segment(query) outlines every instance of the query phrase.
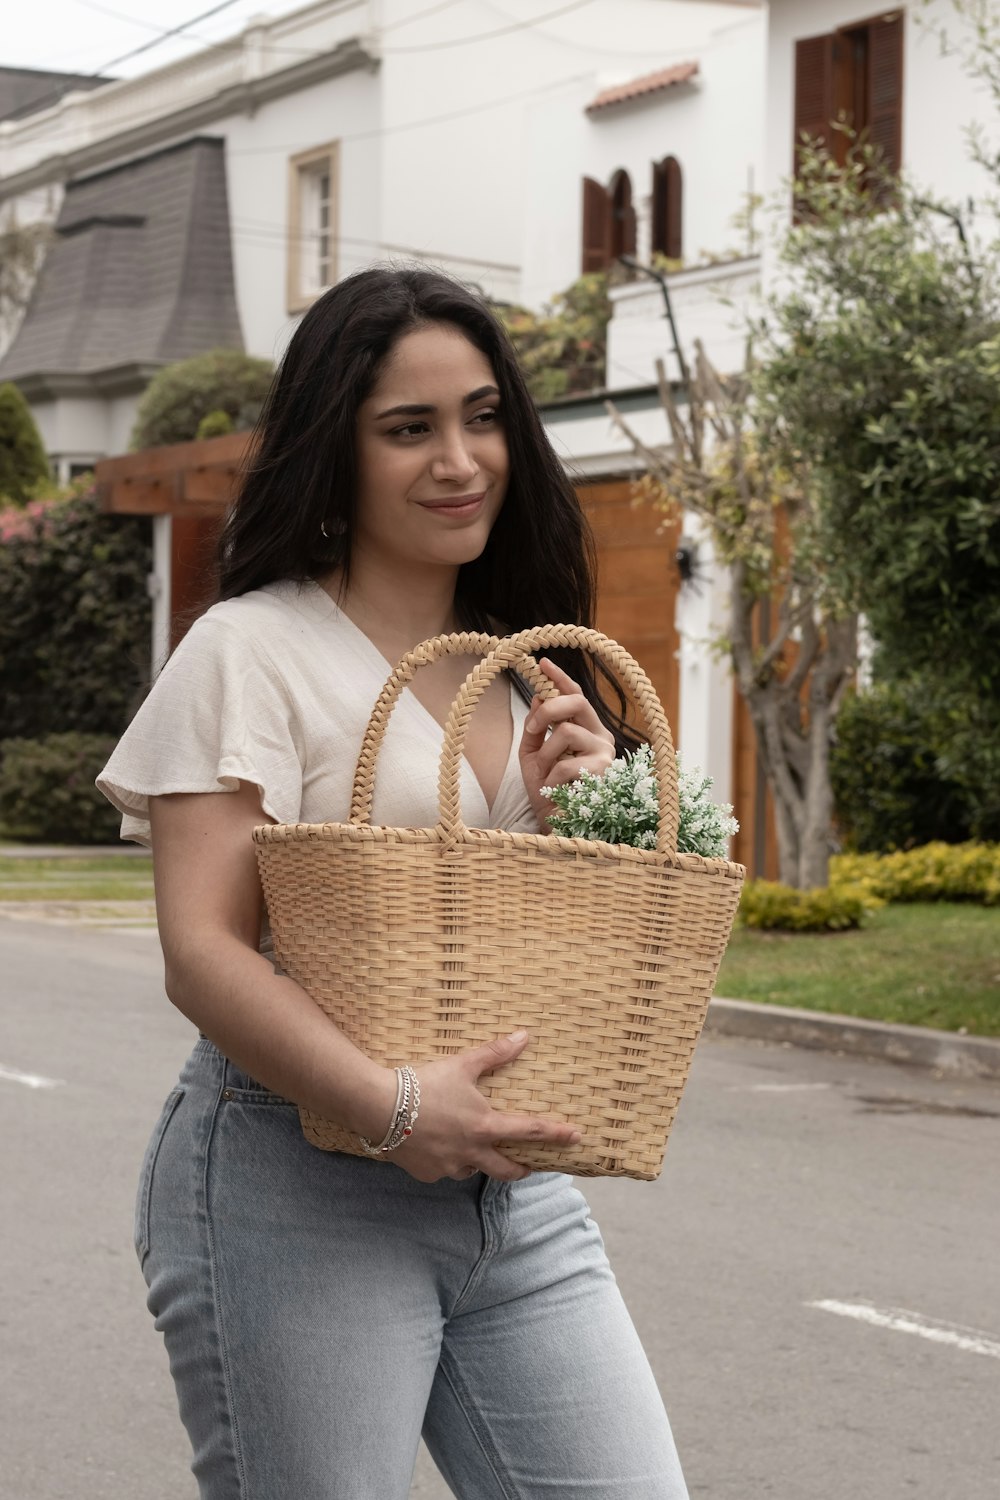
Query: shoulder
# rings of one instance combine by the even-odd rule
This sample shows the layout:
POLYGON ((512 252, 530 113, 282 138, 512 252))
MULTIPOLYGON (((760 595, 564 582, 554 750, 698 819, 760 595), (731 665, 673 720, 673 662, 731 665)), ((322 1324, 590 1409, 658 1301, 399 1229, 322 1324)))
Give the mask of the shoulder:
POLYGON ((280 655, 308 636, 322 623, 323 609, 316 586, 288 581, 282 581, 214 604, 194 621, 170 659, 205 654, 244 657, 265 661, 276 653, 280 655))

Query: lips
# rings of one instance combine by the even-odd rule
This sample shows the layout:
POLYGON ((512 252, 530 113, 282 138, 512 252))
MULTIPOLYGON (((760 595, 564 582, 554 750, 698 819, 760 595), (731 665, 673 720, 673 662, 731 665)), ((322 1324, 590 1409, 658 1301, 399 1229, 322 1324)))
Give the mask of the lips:
POLYGON ((447 500, 433 501, 415 501, 421 508, 435 513, 459 516, 471 515, 479 508, 485 499, 486 492, 480 492, 475 494, 451 497, 447 500))

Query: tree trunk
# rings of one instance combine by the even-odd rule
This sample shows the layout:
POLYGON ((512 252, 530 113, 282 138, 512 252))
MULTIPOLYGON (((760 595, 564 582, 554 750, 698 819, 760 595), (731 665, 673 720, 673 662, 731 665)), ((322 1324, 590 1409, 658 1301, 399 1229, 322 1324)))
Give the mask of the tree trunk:
POLYGON ((773 798, 781 883, 803 890, 828 885, 833 809, 830 775, 830 745, 836 709, 856 664, 857 619, 807 621, 802 630, 797 661, 783 665, 780 654, 766 655, 770 643, 753 641, 752 618, 756 602, 738 565, 732 573, 731 642, 734 671, 753 723, 759 759, 773 798))

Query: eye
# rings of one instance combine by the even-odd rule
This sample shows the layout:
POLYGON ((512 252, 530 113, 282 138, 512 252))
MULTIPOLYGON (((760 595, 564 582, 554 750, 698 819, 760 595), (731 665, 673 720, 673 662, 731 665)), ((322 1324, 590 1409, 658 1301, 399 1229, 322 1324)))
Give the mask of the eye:
POLYGON ((497 408, 485 408, 476 414, 470 421, 469 425, 479 425, 488 426, 496 423, 499 419, 499 412, 497 408))
POLYGON ((418 420, 390 430, 390 437, 415 438, 427 431, 427 424, 418 420))

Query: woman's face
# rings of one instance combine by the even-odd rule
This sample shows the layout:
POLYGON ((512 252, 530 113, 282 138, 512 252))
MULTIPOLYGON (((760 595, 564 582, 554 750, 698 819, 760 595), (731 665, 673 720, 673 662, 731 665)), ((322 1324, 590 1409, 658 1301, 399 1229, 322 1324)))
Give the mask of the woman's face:
POLYGON ((457 567, 480 556, 503 502, 510 470, 496 377, 487 357, 453 324, 431 324, 406 333, 391 350, 375 387, 358 411, 356 444, 358 481, 354 556, 377 555, 384 561, 457 567))

